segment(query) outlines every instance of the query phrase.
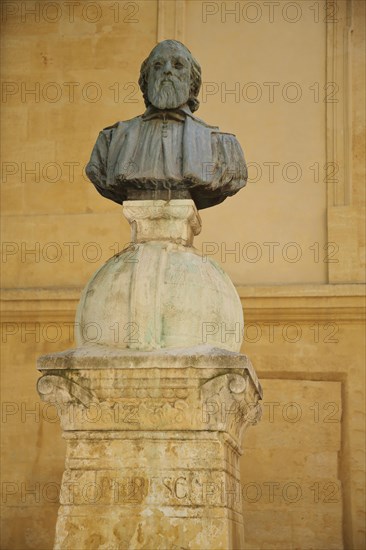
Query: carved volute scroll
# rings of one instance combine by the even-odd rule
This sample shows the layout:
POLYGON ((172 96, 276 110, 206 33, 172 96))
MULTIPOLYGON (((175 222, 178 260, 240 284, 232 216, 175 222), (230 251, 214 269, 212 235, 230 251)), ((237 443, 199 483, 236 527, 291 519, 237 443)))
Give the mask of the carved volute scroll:
POLYGON ((260 420, 262 412, 261 406, 259 402, 260 394, 253 384, 248 374, 234 374, 228 373, 216 377, 208 381, 202 385, 201 390, 203 405, 203 421, 207 423, 208 429, 213 429, 227 432, 234 438, 240 447, 242 443, 242 438, 247 426, 256 424, 260 420))
POLYGON ((97 401, 96 397, 87 389, 76 383, 70 379, 60 375, 50 374, 46 374, 39 379, 37 383, 37 390, 42 400, 47 402, 54 403, 60 406, 71 404, 81 404, 87 407, 93 402, 97 401))

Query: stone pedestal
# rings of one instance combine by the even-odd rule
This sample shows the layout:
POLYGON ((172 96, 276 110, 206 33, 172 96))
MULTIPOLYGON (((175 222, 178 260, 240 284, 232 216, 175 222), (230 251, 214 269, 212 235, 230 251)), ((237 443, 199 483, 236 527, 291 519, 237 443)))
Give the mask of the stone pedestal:
POLYGON ((150 350, 180 347, 184 348, 207 344, 234 351, 240 351, 244 326, 242 307, 236 290, 229 277, 215 261, 204 257, 192 246, 193 236, 199 234, 201 229, 200 217, 192 200, 150 201, 129 201, 124 203, 123 212, 131 226, 131 244, 109 260, 94 274, 83 291, 76 317, 76 337, 78 345, 97 343, 124 349, 150 350))
POLYGON ((38 383, 38 390, 43 400, 57 404, 67 444, 66 468, 63 476, 55 548, 64 550, 181 549, 243 549, 244 541, 239 466, 243 434, 247 426, 256 423, 260 416, 260 387, 249 360, 244 355, 205 347, 189 350, 170 350, 166 352, 130 352, 97 346, 41 357, 38 367, 43 374, 38 383))
POLYGON ((130 201, 124 205, 124 212, 131 226, 132 244, 111 259, 95 273, 83 291, 76 318, 77 349, 41 357, 37 365, 43 375, 38 382, 38 391, 43 400, 57 404, 67 444, 66 469, 63 477, 55 546, 56 550, 166 550, 171 549, 222 550, 243 549, 244 541, 239 466, 243 434, 247 426, 260 418, 261 389, 248 357, 239 353, 244 326, 241 302, 230 279, 216 263, 202 257, 193 247, 193 238, 201 229, 200 218, 192 200, 130 201))

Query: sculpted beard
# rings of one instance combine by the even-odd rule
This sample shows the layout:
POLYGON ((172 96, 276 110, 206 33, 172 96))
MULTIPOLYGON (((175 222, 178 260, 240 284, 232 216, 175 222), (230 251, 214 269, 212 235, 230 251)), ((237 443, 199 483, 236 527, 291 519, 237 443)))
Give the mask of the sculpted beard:
POLYGON ((190 84, 185 81, 181 81, 173 76, 159 78, 149 78, 148 85, 148 96, 149 100, 153 106, 159 109, 171 109, 179 107, 188 101, 189 97, 189 90, 190 84), (170 82, 166 82, 167 79, 170 82))

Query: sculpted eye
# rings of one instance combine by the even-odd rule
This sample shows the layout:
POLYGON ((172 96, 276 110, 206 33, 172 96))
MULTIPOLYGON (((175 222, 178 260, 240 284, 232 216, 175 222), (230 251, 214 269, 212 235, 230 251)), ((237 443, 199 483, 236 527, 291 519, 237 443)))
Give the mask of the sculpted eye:
POLYGON ((154 68, 157 70, 161 68, 162 64, 160 62, 156 62, 155 64, 154 62, 154 68))
POLYGON ((181 69, 183 68, 183 64, 179 62, 176 62, 174 66, 175 66, 176 69, 181 69))

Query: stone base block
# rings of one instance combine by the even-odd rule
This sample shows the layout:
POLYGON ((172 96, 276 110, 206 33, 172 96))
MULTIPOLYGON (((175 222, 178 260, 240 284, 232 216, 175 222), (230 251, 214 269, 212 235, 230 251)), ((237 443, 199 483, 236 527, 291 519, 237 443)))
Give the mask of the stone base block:
POLYGON ((95 346, 42 357, 39 361, 39 369, 44 374, 37 386, 42 398, 58 407, 67 444, 66 466, 62 482, 55 548, 59 550, 186 549, 240 549, 245 546, 241 506, 239 460, 245 427, 259 420, 261 389, 248 357, 240 354, 207 348, 150 353, 125 351, 95 346))

